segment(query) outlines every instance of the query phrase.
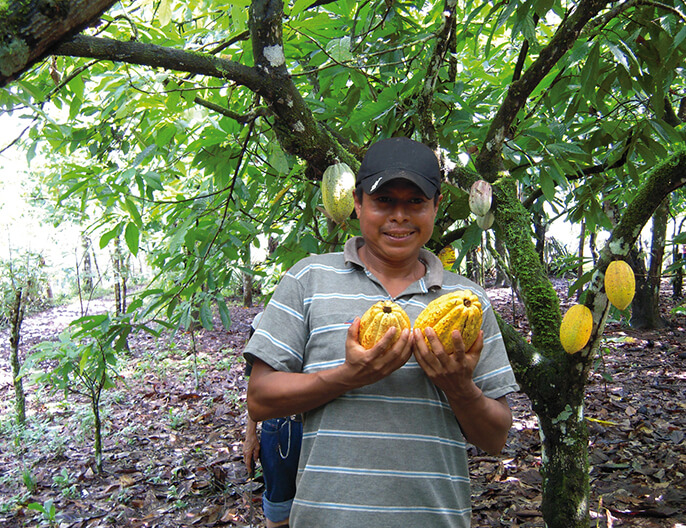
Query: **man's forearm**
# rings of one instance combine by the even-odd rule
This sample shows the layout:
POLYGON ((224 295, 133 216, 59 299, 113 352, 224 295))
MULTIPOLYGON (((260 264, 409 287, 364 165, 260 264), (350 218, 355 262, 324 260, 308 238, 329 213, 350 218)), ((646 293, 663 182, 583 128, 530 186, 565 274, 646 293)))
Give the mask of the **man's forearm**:
POLYGON ((507 400, 503 397, 496 399, 488 398, 481 392, 474 399, 467 401, 449 398, 450 403, 465 436, 468 441, 486 452, 493 455, 499 454, 505 444, 512 422, 512 415, 507 400))

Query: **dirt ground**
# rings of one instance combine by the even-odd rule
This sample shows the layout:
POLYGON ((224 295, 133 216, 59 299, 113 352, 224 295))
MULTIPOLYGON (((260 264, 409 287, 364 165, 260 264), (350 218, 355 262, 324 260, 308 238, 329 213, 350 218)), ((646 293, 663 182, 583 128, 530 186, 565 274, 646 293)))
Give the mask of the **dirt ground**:
MULTIPOLYGON (((130 338, 130 353, 119 365, 121 380, 105 395, 104 473, 94 472, 92 423, 86 402, 27 384, 29 423, 24 433, 13 428, 11 416, 14 396, 9 375, 7 332, 0 333, 0 527, 54 526, 62 528, 151 527, 263 526, 260 477, 249 479, 242 460, 246 382, 241 354, 253 316, 262 308, 233 307, 231 330, 200 331, 159 338, 141 334, 130 338)), ((659 332, 632 331, 623 320, 609 323, 602 352, 587 389, 586 414, 591 435, 590 444, 593 525, 600 527, 686 528, 686 393, 686 317, 668 314, 671 301, 665 298, 665 316, 672 324, 659 332)), ((540 435, 526 395, 519 393, 509 397, 515 420, 508 443, 501 456, 487 456, 472 448, 473 527, 541 527, 540 435)), ((80 312, 79 305, 58 307, 26 319, 23 329, 23 353, 40 340, 51 339, 80 312)), ((512 302, 510 289, 488 289, 495 307, 507 320, 527 332, 521 305, 512 302)), ((106 299, 89 306, 90 313, 113 308, 106 299)))

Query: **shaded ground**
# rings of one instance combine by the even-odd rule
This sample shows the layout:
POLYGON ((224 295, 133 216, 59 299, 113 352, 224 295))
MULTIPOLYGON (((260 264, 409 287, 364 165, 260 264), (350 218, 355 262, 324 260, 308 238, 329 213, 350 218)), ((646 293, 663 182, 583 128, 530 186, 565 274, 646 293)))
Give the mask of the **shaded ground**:
MULTIPOLYGON (((8 369, 6 335, 0 333, 0 527, 56 526, 67 528, 118 526, 142 527, 263 526, 260 505, 261 481, 248 479, 240 452, 244 426, 245 381, 240 353, 248 335, 249 323, 260 308, 234 307, 230 331, 203 331, 160 339, 141 335, 130 339, 131 352, 121 367, 122 380, 105 398, 104 475, 95 475, 92 451, 92 420, 85 402, 29 386, 29 428, 20 434, 11 424, 13 394, 8 369)), ((675 325, 661 332, 636 332, 615 321, 608 326, 603 354, 589 384, 586 404, 591 436, 592 510, 597 527, 624 526, 686 528, 686 412, 686 371, 685 318, 672 319, 675 325)), ((509 399, 516 419, 504 454, 495 458, 473 450, 471 461, 474 502, 473 527, 543 527, 540 512, 540 444, 537 425, 526 396, 518 393, 509 399)), ((53 334, 78 314, 78 306, 57 308, 30 318, 24 325, 23 350, 53 334)), ((508 289, 489 290, 498 311, 526 332, 521 305, 513 307, 508 289)), ((111 308, 102 300, 91 312, 111 308)))

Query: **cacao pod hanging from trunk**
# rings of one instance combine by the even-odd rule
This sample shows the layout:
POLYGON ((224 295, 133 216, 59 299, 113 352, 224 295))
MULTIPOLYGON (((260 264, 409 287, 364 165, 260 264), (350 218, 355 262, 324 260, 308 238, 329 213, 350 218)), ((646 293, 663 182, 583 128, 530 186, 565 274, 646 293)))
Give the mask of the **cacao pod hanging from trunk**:
POLYGON ((607 296, 610 302, 617 308, 622 311, 626 309, 631 303, 635 294, 635 277, 632 268, 624 261, 618 260, 610 263, 605 273, 604 285, 607 296))
POLYGON ((354 208, 355 175, 351 168, 345 163, 335 163, 327 168, 324 172, 322 180, 321 190, 324 207, 329 216, 338 224, 343 223, 350 215, 354 208))
POLYGON ((472 212, 479 217, 484 217, 490 211, 492 203, 492 187, 486 180, 478 180, 471 185, 469 196, 469 207, 472 212))
POLYGON ((563 318, 560 328, 560 340, 565 351, 570 354, 574 354, 585 347, 591 335, 593 320, 592 314, 589 308, 580 304, 575 304, 568 310, 563 318))
MULTIPOLYGON (((482 321, 482 313, 481 304, 477 296, 471 290, 465 289, 446 294, 430 302, 427 306, 419 315, 415 321, 414 328, 419 328, 424 332, 425 328, 430 327, 435 331, 446 353, 451 354, 455 352, 452 336, 453 330, 458 330, 461 334, 465 349, 469 350, 478 337, 482 321)), ((430 344, 425 335, 425 339, 430 348, 430 344)))

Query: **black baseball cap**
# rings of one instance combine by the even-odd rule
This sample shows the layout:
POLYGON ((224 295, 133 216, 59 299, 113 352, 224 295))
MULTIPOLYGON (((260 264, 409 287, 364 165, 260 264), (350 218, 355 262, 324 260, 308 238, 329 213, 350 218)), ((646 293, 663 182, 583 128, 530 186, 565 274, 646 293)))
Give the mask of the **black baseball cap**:
POLYGON ((428 146, 405 137, 394 137, 378 141, 371 145, 367 151, 357 174, 356 185, 361 185, 365 193, 372 194, 378 190, 389 181, 400 178, 405 179, 417 185, 427 198, 433 198, 441 188, 441 177, 439 163, 436 155, 428 146))

